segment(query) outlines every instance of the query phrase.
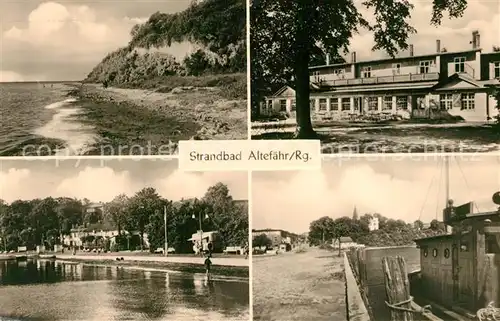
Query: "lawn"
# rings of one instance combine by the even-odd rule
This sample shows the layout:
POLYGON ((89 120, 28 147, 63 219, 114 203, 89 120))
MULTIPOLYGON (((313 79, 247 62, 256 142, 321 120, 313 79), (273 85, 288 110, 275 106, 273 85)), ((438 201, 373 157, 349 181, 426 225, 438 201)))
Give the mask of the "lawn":
MULTIPOLYGON (((489 124, 455 123, 451 124, 431 124, 400 122, 372 123, 353 123, 324 122, 313 124, 322 142, 322 153, 423 153, 446 152, 492 152, 500 150, 500 127, 489 124)), ((292 120, 271 123, 252 123, 252 139, 292 139, 295 126, 292 120)))

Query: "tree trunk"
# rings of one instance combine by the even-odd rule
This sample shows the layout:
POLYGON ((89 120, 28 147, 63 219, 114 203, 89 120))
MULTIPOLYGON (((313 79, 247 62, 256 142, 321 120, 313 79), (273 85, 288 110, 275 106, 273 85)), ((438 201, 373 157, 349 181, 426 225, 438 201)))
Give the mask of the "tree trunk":
POLYGON ((308 70, 310 52, 311 38, 309 35, 307 21, 309 13, 307 9, 309 0, 299 0, 299 9, 297 15, 297 28, 296 35, 297 53, 294 67, 296 99, 296 115, 297 127, 294 137, 298 139, 317 139, 317 135, 312 127, 310 107, 310 92, 309 69, 308 70))
POLYGON ((340 258, 341 254, 341 241, 339 237, 338 242, 338 255, 340 258))

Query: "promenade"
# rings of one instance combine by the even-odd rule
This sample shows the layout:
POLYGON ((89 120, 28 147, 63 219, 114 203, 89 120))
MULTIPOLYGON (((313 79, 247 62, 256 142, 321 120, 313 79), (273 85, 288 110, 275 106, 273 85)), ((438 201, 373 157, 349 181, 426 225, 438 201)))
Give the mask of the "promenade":
MULTIPOLYGON (((132 255, 129 253, 117 253, 95 254, 81 254, 79 253, 75 255, 57 253, 59 254, 55 254, 56 259, 63 260, 97 261, 103 261, 116 260, 116 258, 122 258, 126 261, 131 262, 151 262, 166 263, 189 264, 204 264, 204 258, 197 256, 180 256, 176 255, 172 256, 148 255, 132 255)), ((249 260, 239 256, 233 257, 215 257, 211 258, 213 265, 223 266, 244 267, 249 267, 249 260)))

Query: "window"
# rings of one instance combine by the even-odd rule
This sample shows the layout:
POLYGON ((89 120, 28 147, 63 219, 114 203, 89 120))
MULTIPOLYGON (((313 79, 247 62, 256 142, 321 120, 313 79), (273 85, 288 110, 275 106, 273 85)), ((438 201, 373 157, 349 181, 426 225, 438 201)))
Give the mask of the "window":
POLYGON ((344 69, 335 69, 334 72, 334 74, 339 74, 337 75, 344 74, 344 69))
POLYGON ((369 97, 368 100, 368 110, 370 111, 374 111, 378 110, 378 97, 369 97))
POLYGON ((474 110, 475 108, 475 94, 473 93, 468 93, 466 94, 462 94, 461 97, 461 109, 464 110, 474 110))
POLYGON ((447 247, 444 251, 444 256, 445 258, 449 258, 450 256, 450 251, 447 247))
POLYGON ((315 99, 310 99, 310 108, 311 110, 315 110, 315 99))
POLYGON ((399 63, 397 63, 392 65, 393 73, 393 74, 398 75, 401 73, 401 64, 399 63))
POLYGON ((428 249, 426 246, 423 250, 423 254, 425 258, 426 257, 428 256, 428 249))
POLYGON ((314 80, 315 82, 319 82, 320 80, 319 74, 320 75, 319 71, 315 71, 311 74, 313 74, 314 80))
POLYGON ((345 97, 341 99, 342 111, 349 111, 351 110, 351 106, 350 99, 349 97, 345 97))
POLYGON ((385 96, 383 102, 383 110, 392 110, 392 96, 385 96))
POLYGON ((295 111, 296 109, 296 101, 297 100, 293 99, 291 101, 291 111, 295 111))
POLYGON ((432 64, 432 61, 420 61, 420 66, 419 71, 422 75, 423 74, 429 73, 431 64, 432 64))
POLYGON ((452 109, 453 105, 453 95, 451 94, 441 94, 440 97, 440 107, 443 111, 444 110, 452 109))
POLYGON ((339 110, 339 106, 338 99, 336 97, 332 97, 331 99, 330 97, 330 111, 337 111, 339 110))
POLYGON ((438 249, 436 248, 434 248, 432 252, 433 257, 437 257, 438 253, 438 249))
POLYGON ((327 99, 325 98, 320 98, 319 101, 319 111, 327 111, 327 99))
POLYGON ((494 78, 500 78, 500 62, 494 62, 494 78))
POLYGON ((363 67, 361 70, 362 74, 362 77, 365 78, 370 78, 371 76, 371 67, 363 67))
POLYGON ((465 57, 456 57, 455 59, 454 57, 455 71, 457 73, 461 73, 465 72, 465 57))
POLYGON ((396 103, 397 109, 401 109, 405 110, 408 109, 408 97, 406 96, 397 96, 396 99, 396 103))
POLYGON ((286 100, 281 100, 279 101, 280 105, 280 111, 282 112, 286 112, 286 108, 287 102, 286 100))
POLYGON ((268 100, 267 104, 267 108, 270 110, 272 110, 272 106, 273 104, 272 100, 268 100))

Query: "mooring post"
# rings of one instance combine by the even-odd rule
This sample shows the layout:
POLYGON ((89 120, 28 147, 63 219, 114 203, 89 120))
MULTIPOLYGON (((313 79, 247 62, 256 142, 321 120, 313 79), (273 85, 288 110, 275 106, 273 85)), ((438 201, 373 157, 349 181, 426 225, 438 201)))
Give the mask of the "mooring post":
POLYGON ((387 298, 386 305, 391 309, 391 321, 414 321, 414 316, 412 310, 412 298, 410 294, 410 285, 407 272, 406 265, 404 258, 400 256, 394 257, 384 257, 382 260, 387 298))

